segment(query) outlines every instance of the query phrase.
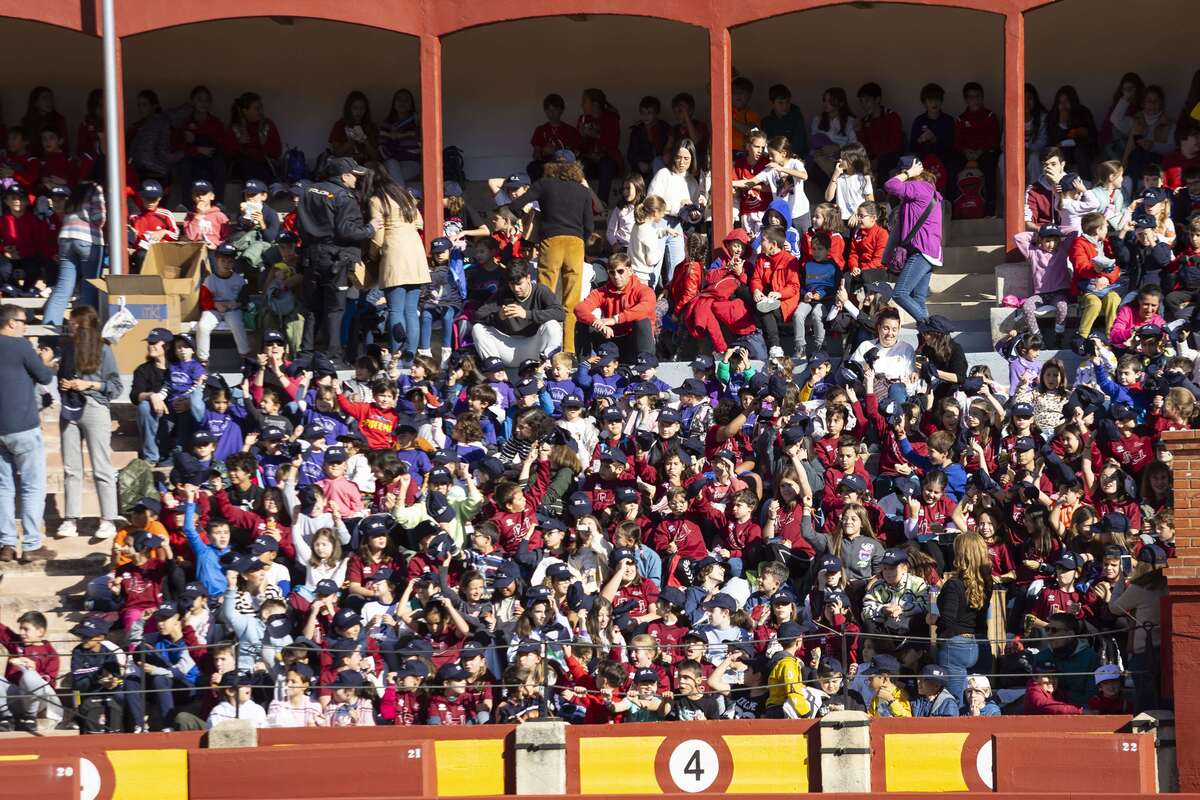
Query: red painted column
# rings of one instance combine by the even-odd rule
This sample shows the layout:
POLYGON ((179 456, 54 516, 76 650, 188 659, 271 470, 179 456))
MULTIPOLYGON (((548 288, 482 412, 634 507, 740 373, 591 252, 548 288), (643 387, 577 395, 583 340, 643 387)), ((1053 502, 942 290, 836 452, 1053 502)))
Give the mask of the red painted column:
POLYGON ((1162 652, 1164 694, 1172 698, 1176 719, 1176 754, 1180 792, 1200 792, 1200 682, 1195 681, 1195 665, 1200 662, 1200 431, 1176 431, 1161 434, 1171 454, 1176 530, 1176 556, 1170 561, 1168 606, 1163 613, 1163 645, 1162 652))
MULTIPOLYGON (((116 100, 118 128, 121 132, 125 130, 123 55, 123 39, 117 35, 114 48, 115 52, 116 100)), ((118 175, 105 177, 109 181, 116 181, 123 191, 127 183, 127 163, 124 136, 122 135, 114 142, 105 142, 105 148, 115 148, 118 158, 118 175)), ((108 254, 110 272, 114 274, 128 274, 128 254, 123 243, 109 243, 108 254)), ((124 220, 128 215, 126 206, 124 202, 118 209, 107 208, 107 214, 118 213, 124 220)))
POLYGON ((1005 199, 1004 206, 1006 239, 1005 246, 1010 258, 1020 260, 1013 244, 1013 237, 1024 228, 1025 153, 1024 142, 1025 113, 1024 100, 1025 66, 1024 14, 1017 10, 1012 10, 1005 16, 1004 45, 1004 123, 1005 199))
POLYGON ((732 227, 732 192, 731 110, 730 87, 732 64, 730 33, 726 27, 713 27, 709 29, 710 61, 709 91, 711 143, 711 168, 714 247, 723 240, 732 227))
POLYGON ((420 38, 421 116, 422 140, 423 214, 426 232, 425 241, 427 248, 434 238, 440 236, 442 231, 443 173, 442 153, 443 149, 443 119, 441 42, 438 36, 431 34, 422 34, 420 38))

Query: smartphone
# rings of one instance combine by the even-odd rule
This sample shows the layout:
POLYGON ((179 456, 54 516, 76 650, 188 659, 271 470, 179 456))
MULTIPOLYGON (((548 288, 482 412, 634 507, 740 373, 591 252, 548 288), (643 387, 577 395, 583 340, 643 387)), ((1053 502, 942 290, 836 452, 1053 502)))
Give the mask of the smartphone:
POLYGON ((1120 561, 1122 573, 1125 576, 1129 576, 1132 571, 1133 559, 1131 555, 1127 554, 1120 557, 1120 561))

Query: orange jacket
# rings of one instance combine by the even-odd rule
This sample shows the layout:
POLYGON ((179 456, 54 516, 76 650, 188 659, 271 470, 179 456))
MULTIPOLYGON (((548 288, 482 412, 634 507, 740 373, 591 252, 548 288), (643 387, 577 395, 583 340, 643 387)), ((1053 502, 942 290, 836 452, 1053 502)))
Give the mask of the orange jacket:
MULTIPOLYGON (((1114 264, 1111 270, 1105 271, 1098 269, 1093 260, 1099 253, 1098 246, 1081 234, 1072 239, 1070 249, 1070 260, 1074 274, 1071 296, 1078 296, 1083 293, 1088 281, 1102 277, 1107 278, 1110 284, 1115 284, 1120 278, 1120 268, 1114 264)), ((1104 245, 1104 256, 1113 257, 1112 247, 1106 239, 1104 245)))
POLYGON ((617 321, 613 331, 618 336, 628 334, 632 329, 632 323, 645 319, 653 321, 655 314, 656 297, 653 290, 640 281, 636 276, 632 276, 629 282, 623 290, 618 290, 609 282, 591 291, 586 298, 575 306, 574 313, 578 323, 590 326, 596 317, 593 312, 599 311, 602 318, 614 317, 617 321))
POLYGON ((781 250, 772 256, 759 255, 750 284, 751 292, 757 291, 766 294, 776 292, 780 295, 782 317, 786 320, 791 318, 799 304, 800 292, 800 264, 787 250, 781 250))

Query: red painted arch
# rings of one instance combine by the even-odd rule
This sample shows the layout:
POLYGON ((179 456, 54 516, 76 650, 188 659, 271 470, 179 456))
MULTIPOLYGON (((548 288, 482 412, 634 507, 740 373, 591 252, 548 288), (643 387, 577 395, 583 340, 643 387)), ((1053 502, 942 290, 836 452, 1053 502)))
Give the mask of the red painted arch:
POLYGON ((204 3, 150 2, 146 0, 123 0, 116 5, 116 24, 119 36, 126 37, 178 26, 224 20, 270 17, 291 17, 365 26, 415 36, 422 34, 427 18, 422 0, 381 0, 377 2, 352 2, 336 5, 317 0, 258 0, 254 2, 239 0, 210 0, 204 3))
POLYGON ((28 2, 28 0, 0 0, 0 19, 5 18, 35 22, 86 34, 101 36, 100 3, 89 0, 41 0, 37 2, 28 2))
MULTIPOLYGON (((864 3, 853 0, 743 0, 742 2, 720 7, 718 23, 731 28, 780 16, 821 8, 829 8, 843 6, 861 6, 906 5, 933 8, 958 9, 990 13, 1003 16, 1021 12, 1026 2, 1037 2, 1037 0, 870 0, 864 3)), ((1045 3, 1054 0, 1040 0, 1045 3)))
POLYGON ((530 2, 514 3, 512 8, 506 11, 479 4, 440 4, 433 0, 428 11, 430 28, 439 37, 470 28, 499 23, 551 17, 567 17, 576 15, 637 17, 678 23, 707 29, 713 23, 714 15, 703 3, 690 3, 685 0, 663 0, 652 6, 640 0, 599 0, 592 2, 556 3, 552 0, 534 0, 530 2))

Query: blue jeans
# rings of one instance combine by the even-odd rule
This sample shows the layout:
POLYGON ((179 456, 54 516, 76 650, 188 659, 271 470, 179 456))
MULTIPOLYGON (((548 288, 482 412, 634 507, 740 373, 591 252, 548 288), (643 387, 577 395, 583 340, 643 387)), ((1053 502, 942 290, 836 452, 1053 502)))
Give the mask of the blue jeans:
POLYGON ((17 481, 20 480, 20 495, 23 548, 27 552, 41 547, 46 488, 46 457, 40 427, 19 432, 0 435, 0 546, 15 546, 17 542, 16 517, 17 481))
POLYGON ((457 310, 451 306, 428 308, 420 310, 420 334, 419 349, 429 350, 431 343, 432 331, 435 315, 442 320, 442 349, 450 349, 453 344, 454 321, 457 315, 457 310))
POLYGON ((413 286, 394 286, 385 290, 388 307, 387 320, 387 329, 390 350, 394 353, 400 349, 401 345, 396 333, 398 328, 404 332, 403 350, 409 356, 414 354, 417 348, 420 331, 420 319, 418 309, 420 294, 420 286, 413 286))
POLYGON ((140 457, 153 464, 157 464, 161 460, 160 447, 163 437, 166 433, 169 414, 155 415, 149 401, 140 401, 137 407, 139 432, 141 440, 140 457))
POLYGON ((103 246, 73 239, 60 239, 58 250, 58 277, 43 312, 43 325, 61 325, 67 307, 81 279, 85 282, 80 290, 80 302, 98 309, 99 295, 98 290, 86 283, 86 279, 99 277, 103 246))
POLYGON ((947 689, 955 698, 956 702, 961 705, 967 675, 970 669, 976 665, 979 657, 979 644, 975 638, 963 636, 955 636, 938 642, 937 663, 946 669, 948 676, 947 689))
POLYGON ((929 288, 933 265, 919 252, 915 252, 908 259, 896 281, 893 292, 893 301, 917 321, 924 321, 930 316, 926 307, 929 292, 929 288))

